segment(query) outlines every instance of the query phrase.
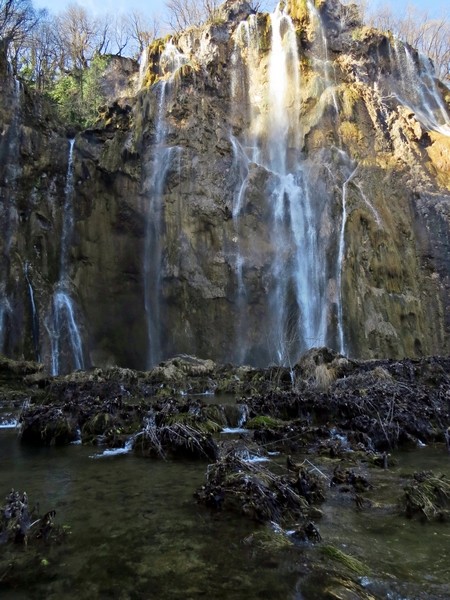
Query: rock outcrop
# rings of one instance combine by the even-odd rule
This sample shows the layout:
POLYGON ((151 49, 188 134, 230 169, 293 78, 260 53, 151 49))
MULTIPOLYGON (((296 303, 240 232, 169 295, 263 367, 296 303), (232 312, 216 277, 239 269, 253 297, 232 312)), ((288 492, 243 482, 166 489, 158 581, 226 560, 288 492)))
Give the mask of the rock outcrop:
POLYGON ((178 352, 238 363, 294 362, 301 350, 325 344, 360 358, 417 356, 449 352, 450 194, 449 168, 450 119, 441 84, 434 80, 430 65, 411 48, 378 31, 363 26, 353 8, 331 0, 314 4, 290 1, 290 14, 254 15, 248 2, 225 3, 222 20, 183 32, 166 43, 156 43, 148 50, 149 68, 136 95, 122 96, 103 110, 95 127, 77 134, 71 160, 68 139, 41 102, 4 72, 1 81, 0 193, 1 261, 0 349, 11 356, 39 359, 56 373, 91 364, 146 368, 178 352), (278 26, 281 41, 275 57, 274 34, 278 26), (62 278, 61 254, 67 255, 67 267, 62 278), (68 205, 74 217, 68 222, 68 205))

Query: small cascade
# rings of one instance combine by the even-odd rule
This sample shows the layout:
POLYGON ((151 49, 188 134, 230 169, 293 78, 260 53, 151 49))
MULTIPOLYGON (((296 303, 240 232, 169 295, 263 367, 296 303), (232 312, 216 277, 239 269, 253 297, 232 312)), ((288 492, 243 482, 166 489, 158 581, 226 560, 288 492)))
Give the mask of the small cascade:
POLYGON ((399 101, 407 106, 415 113, 418 120, 426 127, 431 130, 437 131, 450 137, 450 117, 436 84, 435 78, 430 60, 419 53, 417 64, 414 59, 409 46, 395 38, 392 45, 394 53, 391 59, 393 63, 395 80, 394 85, 399 101))
POLYGON ((52 304, 50 324, 47 328, 49 332, 51 345, 51 374, 55 376, 63 372, 75 369, 77 370, 84 369, 85 365, 82 338, 78 323, 69 272, 69 255, 73 237, 74 223, 73 203, 74 189, 74 153, 75 139, 71 139, 69 143, 69 150, 63 210, 63 216, 60 255, 60 268, 59 279, 55 287, 52 304))
POLYGON ((326 96, 330 95, 336 114, 340 114, 335 90, 335 78, 332 64, 329 59, 327 39, 321 16, 312 0, 307 0, 307 6, 310 22, 315 33, 315 38, 313 42, 312 49, 313 62, 315 69, 321 76, 325 87, 323 91, 324 96, 322 102, 328 102, 326 96))
POLYGON ((137 83, 136 88, 136 92, 139 92, 142 88, 144 84, 146 73, 148 68, 149 52, 149 47, 147 46, 142 52, 140 57, 139 64, 139 71, 137 83))
POLYGON ((35 300, 33 288, 29 273, 29 266, 28 262, 25 262, 24 269, 24 274, 28 289, 29 295, 31 312, 32 322, 32 332, 33 344, 35 355, 36 362, 40 362, 39 318, 39 317, 35 300))
POLYGON ((70 370, 81 370, 85 368, 82 340, 80 332, 77 323, 75 312, 74 305, 69 293, 60 288, 53 296, 53 305, 51 341, 51 374, 55 376, 61 373, 64 365, 70 364, 70 370), (70 348, 70 356, 66 356, 64 352, 66 348, 70 348))
POLYGON ((344 331, 343 304, 343 293, 342 276, 344 265, 345 243, 345 231, 347 220, 347 200, 348 186, 355 176, 359 167, 357 165, 351 172, 343 183, 342 194, 342 211, 340 232, 339 237, 336 274, 337 290, 337 319, 338 339, 339 351, 342 355, 346 352, 344 331))
POLYGON ((63 211, 63 216, 62 231, 60 253, 60 281, 64 281, 68 276, 68 265, 69 253, 72 241, 74 225, 73 203, 74 187, 74 162, 73 155, 74 153, 75 139, 69 140, 69 150, 65 189, 63 211))
MULTIPOLYGON (((299 115, 301 106, 299 60, 295 27, 281 2, 270 16, 271 28, 271 48, 268 60, 268 79, 262 83, 259 62, 253 59, 258 49, 258 36, 253 33, 250 23, 240 25, 235 35, 234 70, 233 81, 243 80, 247 86, 248 128, 239 140, 232 139, 234 170, 238 180, 233 207, 233 216, 237 242, 236 263, 236 281, 239 298, 245 297, 245 278, 243 272, 246 261, 240 250, 240 235, 245 222, 245 211, 249 171, 253 162, 270 174, 267 199, 270 215, 270 242, 273 250, 267 296, 268 324, 266 330, 260 332, 261 338, 260 344, 273 352, 268 359, 280 363, 289 364, 301 350, 325 343, 327 331, 326 284, 326 271, 323 252, 319 245, 320 225, 320 210, 314 205, 309 187, 307 173, 300 159, 302 134, 299 115)), ((238 342, 245 357, 245 334, 238 342)), ((237 103, 240 99, 235 82, 233 102, 237 103)), ((241 107, 232 105, 231 111, 238 113, 241 107)), ((242 310, 237 302, 238 311, 242 314, 242 310)))
POLYGON ((90 458, 96 459, 122 455, 129 454, 132 452, 136 436, 137 435, 132 435, 125 443, 124 447, 114 448, 110 448, 105 450, 101 453, 94 454, 90 458))
POLYGON ((6 294, 5 285, 3 281, 0 286, 0 353, 3 353, 6 341, 8 326, 8 321, 11 317, 12 311, 10 303, 8 298, 6 294))
POLYGON ((371 201, 367 197, 360 183, 354 182, 355 186, 359 191, 362 199, 365 204, 372 214, 376 223, 381 230, 383 226, 381 217, 379 213, 376 209, 371 201))
POLYGON ((222 429, 222 434, 238 434, 245 433, 249 431, 245 427, 249 414, 249 410, 247 404, 237 404, 233 405, 224 407, 227 418, 228 425, 222 429))
POLYGON ((176 78, 181 67, 187 63, 187 59, 170 40, 161 55, 160 60, 160 73, 166 77, 158 83, 158 96, 155 114, 155 141, 153 147, 153 154, 149 167, 149 174, 145 183, 145 193, 148 199, 147 228, 144 249, 143 265, 144 285, 144 304, 147 323, 147 337, 148 341, 147 368, 152 367, 162 359, 161 340, 161 304, 160 293, 161 285, 162 251, 161 239, 164 217, 163 194, 167 175, 175 159, 180 160, 180 148, 167 145, 168 124, 166 118, 167 104, 170 100, 176 78))

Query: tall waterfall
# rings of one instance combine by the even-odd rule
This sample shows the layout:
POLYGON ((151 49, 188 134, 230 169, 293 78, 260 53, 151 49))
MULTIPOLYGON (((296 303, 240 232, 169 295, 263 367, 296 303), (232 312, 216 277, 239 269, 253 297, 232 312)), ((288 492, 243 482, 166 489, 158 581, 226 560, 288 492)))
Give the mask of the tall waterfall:
POLYGON ((69 143, 69 149, 63 209, 60 254, 60 266, 59 279, 55 286, 52 302, 51 322, 48 327, 51 344, 51 372, 53 376, 72 369, 85 369, 85 364, 82 338, 76 316, 76 307, 73 296, 69 270, 70 262, 69 252, 73 241, 74 225, 73 200, 74 192, 74 153, 75 139, 71 139, 69 143))
MULTIPOLYGON (((324 254, 319 246, 320 214, 312 199, 307 170, 301 156, 301 125, 300 120, 301 90, 296 32, 291 19, 281 2, 270 17, 271 27, 271 48, 268 59, 267 80, 262 83, 259 61, 252 60, 257 51, 258 37, 252 33, 251 21, 239 27, 235 35, 234 69, 241 69, 245 65, 246 96, 249 107, 247 118, 249 122, 248 129, 238 140, 232 139, 234 154, 235 173, 240 172, 240 183, 237 187, 233 210, 236 234, 236 262, 237 288, 241 297, 245 292, 245 274, 249 258, 241 253, 240 237, 245 226, 248 177, 252 162, 269 174, 266 195, 270 224, 270 242, 273 254, 270 261, 267 289, 267 305, 268 323, 261 327, 260 344, 269 348, 268 358, 279 363, 290 363, 302 349, 325 344, 327 335, 326 270, 324 254)), ((232 89, 232 101, 239 102, 240 91, 234 82, 232 89)), ((244 335, 239 342, 241 349, 245 342, 244 335)), ((232 77, 235 83, 239 78, 239 72, 232 77)), ((239 110, 232 104, 231 112, 239 110)))
POLYGON ((158 95, 154 121, 154 135, 153 154, 148 169, 148 176, 144 184, 144 192, 148 200, 147 223, 143 262, 144 286, 144 301, 147 324, 147 337, 148 341, 147 364, 149 368, 158 363, 162 359, 161 340, 161 281, 162 253, 161 238, 164 221, 163 195, 166 178, 175 156, 179 154, 179 148, 167 145, 168 124, 166 118, 167 104, 170 100, 177 74, 180 68, 186 63, 186 59, 183 55, 170 40, 166 45, 160 57, 160 71, 165 78, 158 83, 158 95))
POLYGON ((4 165, 4 171, 6 187, 0 191, 0 223, 4 237, 0 242, 0 353, 5 352, 8 341, 8 336, 14 317, 14 312, 12 308, 14 304, 14 291, 8 283, 11 264, 12 250, 18 225, 18 214, 16 202, 16 196, 21 174, 21 170, 19 158, 20 154, 19 140, 20 134, 22 102, 22 88, 19 80, 13 78, 11 91, 12 107, 12 117, 8 127, 4 124, 4 129, 0 142, 0 159, 4 165))
POLYGON ((395 80, 393 87, 397 94, 399 100, 415 112, 417 119, 429 129, 437 131, 450 137, 450 115, 444 103, 437 87, 430 59, 418 53, 416 62, 413 57, 411 48, 397 39, 393 40, 393 54, 391 58, 395 80))
POLYGON ((329 60, 328 49, 328 42, 320 14, 312 0, 307 0, 306 4, 308 9, 309 19, 313 27, 315 37, 312 44, 312 58, 315 70, 320 76, 322 80, 323 91, 321 89, 321 102, 324 104, 330 102, 327 96, 331 96, 331 100, 335 110, 336 114, 339 114, 339 109, 335 91, 334 74, 332 66, 329 60))

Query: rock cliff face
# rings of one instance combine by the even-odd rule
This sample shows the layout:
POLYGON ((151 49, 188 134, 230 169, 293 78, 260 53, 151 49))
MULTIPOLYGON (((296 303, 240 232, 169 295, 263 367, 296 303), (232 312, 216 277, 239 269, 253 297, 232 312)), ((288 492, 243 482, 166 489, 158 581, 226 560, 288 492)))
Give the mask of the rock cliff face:
POLYGON ((148 70, 141 69, 140 89, 105 108, 96 127, 78 134, 73 145, 52 121, 43 105, 5 72, 2 77, 0 161, 1 274, 0 349, 13 357, 39 358, 55 373, 78 367, 115 364, 142 369, 179 352, 239 363, 292 362, 305 348, 326 344, 356 357, 397 357, 449 352, 450 117, 448 111, 449 91, 433 79, 431 65, 411 48, 360 23, 354 9, 332 0, 316 3, 292 0, 286 9, 279 8, 271 15, 253 13, 247 2, 225 2, 222 20, 155 44, 148 50, 148 70))

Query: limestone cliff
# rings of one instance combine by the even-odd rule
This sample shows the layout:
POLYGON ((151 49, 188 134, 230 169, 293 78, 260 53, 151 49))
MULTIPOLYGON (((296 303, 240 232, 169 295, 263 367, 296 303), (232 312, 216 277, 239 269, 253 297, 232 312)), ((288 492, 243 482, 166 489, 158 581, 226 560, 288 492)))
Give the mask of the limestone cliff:
POLYGON ((142 369, 180 351, 237 363, 291 362, 307 347, 325 344, 359 357, 397 357, 449 352, 450 120, 447 103, 450 93, 433 78, 431 65, 413 50, 383 33, 363 26, 353 8, 328 0, 324 2, 294 1, 270 14, 254 14, 248 2, 225 2, 221 20, 154 44, 147 53, 147 70, 142 69, 139 90, 104 109, 96 126, 77 135, 74 146, 46 116, 40 103, 5 73, 2 78, 0 162, 2 257, 0 328, 2 349, 10 355, 42 359, 55 373, 79 366, 118 364, 142 369))

